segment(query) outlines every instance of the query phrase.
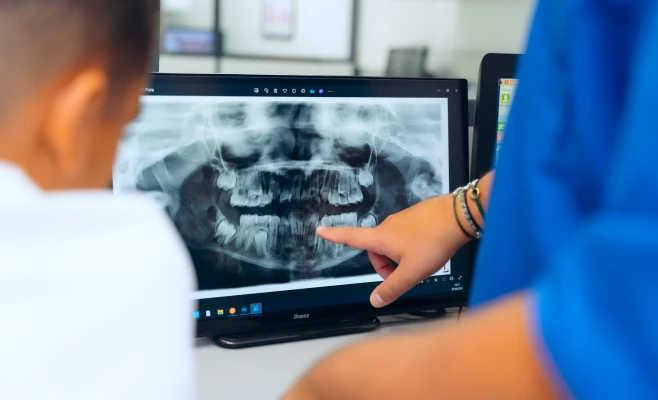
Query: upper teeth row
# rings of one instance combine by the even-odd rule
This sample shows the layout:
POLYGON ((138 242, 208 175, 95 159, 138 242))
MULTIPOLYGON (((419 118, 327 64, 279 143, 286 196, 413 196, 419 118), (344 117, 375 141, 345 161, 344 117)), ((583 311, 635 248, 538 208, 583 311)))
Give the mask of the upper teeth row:
POLYGON ((364 197, 361 187, 370 187, 374 182, 374 176, 368 168, 357 171, 345 170, 325 175, 323 179, 317 176, 305 182, 301 179, 293 183, 291 187, 281 188, 278 182, 271 179, 264 183, 260 172, 254 171, 241 172, 237 174, 233 171, 225 171, 220 174, 217 180, 217 186, 225 190, 233 190, 230 201, 231 205, 235 207, 263 207, 269 205, 276 199, 283 203, 288 202, 326 202, 335 206, 342 206, 362 203, 364 197))

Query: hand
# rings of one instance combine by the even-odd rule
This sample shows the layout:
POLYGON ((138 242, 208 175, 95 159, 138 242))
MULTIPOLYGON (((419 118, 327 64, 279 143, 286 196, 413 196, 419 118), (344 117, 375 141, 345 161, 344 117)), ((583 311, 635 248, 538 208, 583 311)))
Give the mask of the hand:
POLYGON ((468 238, 460 231, 453 212, 451 194, 429 199, 388 218, 376 228, 318 228, 317 234, 323 239, 366 251, 376 271, 385 281, 373 291, 370 300, 374 307, 380 308, 390 304, 421 281, 440 270, 461 246, 468 242, 468 238), (398 267, 394 269, 392 262, 398 263, 398 267))

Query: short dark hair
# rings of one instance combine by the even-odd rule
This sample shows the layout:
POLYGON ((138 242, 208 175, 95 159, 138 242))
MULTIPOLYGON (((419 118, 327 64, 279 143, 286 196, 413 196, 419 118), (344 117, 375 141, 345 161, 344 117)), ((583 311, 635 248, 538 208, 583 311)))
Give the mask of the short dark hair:
POLYGON ((97 59, 105 62, 113 88, 120 89, 127 82, 147 72, 151 59, 152 45, 157 28, 157 14, 160 0, 0 0, 0 81, 3 87, 0 91, 0 118, 12 103, 43 85, 45 80, 75 65, 97 59))

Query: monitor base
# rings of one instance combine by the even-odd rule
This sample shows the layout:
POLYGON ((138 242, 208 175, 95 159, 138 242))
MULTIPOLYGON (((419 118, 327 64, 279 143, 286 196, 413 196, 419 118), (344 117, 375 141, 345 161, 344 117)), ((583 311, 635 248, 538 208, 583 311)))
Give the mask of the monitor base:
POLYGON ((364 319, 341 321, 317 325, 301 326, 277 330, 239 334, 214 336, 209 338, 216 344, 221 347, 231 349, 236 349, 288 342, 322 338, 343 335, 369 332, 378 328, 380 324, 379 318, 368 318, 364 319))
POLYGON ((414 316, 418 317, 431 319, 436 318, 440 318, 444 317, 448 314, 447 313, 446 309, 442 308, 437 308, 439 309, 434 309, 415 312, 410 313, 408 314, 414 316))

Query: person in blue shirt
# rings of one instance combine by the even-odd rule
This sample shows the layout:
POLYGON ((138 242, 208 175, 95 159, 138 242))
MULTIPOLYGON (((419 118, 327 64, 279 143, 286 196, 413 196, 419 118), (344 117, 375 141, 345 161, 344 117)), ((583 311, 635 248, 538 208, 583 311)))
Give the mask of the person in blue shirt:
MULTIPOLYGON (((488 196, 493 174, 487 175, 479 185, 482 203, 487 206, 486 230, 479 254, 472 294, 473 312, 456 324, 445 324, 430 331, 366 342, 332 355, 312 369, 290 392, 287 399, 530 399, 567 398, 592 399, 658 399, 658 320, 654 317, 658 304, 658 189, 654 180, 658 134, 652 122, 658 111, 654 98, 658 93, 658 0, 541 0, 539 4, 519 76, 521 80, 499 161, 490 201, 488 196)), ((456 199, 447 195, 424 202, 389 219, 375 229, 331 228, 317 232, 321 237, 368 251, 373 265, 385 279, 370 297, 374 306, 383 308, 437 269, 475 233, 463 211, 455 217, 451 209, 456 199), (392 269, 391 260, 400 265, 392 269)), ((475 203, 466 191, 474 223, 485 226, 475 203)))

